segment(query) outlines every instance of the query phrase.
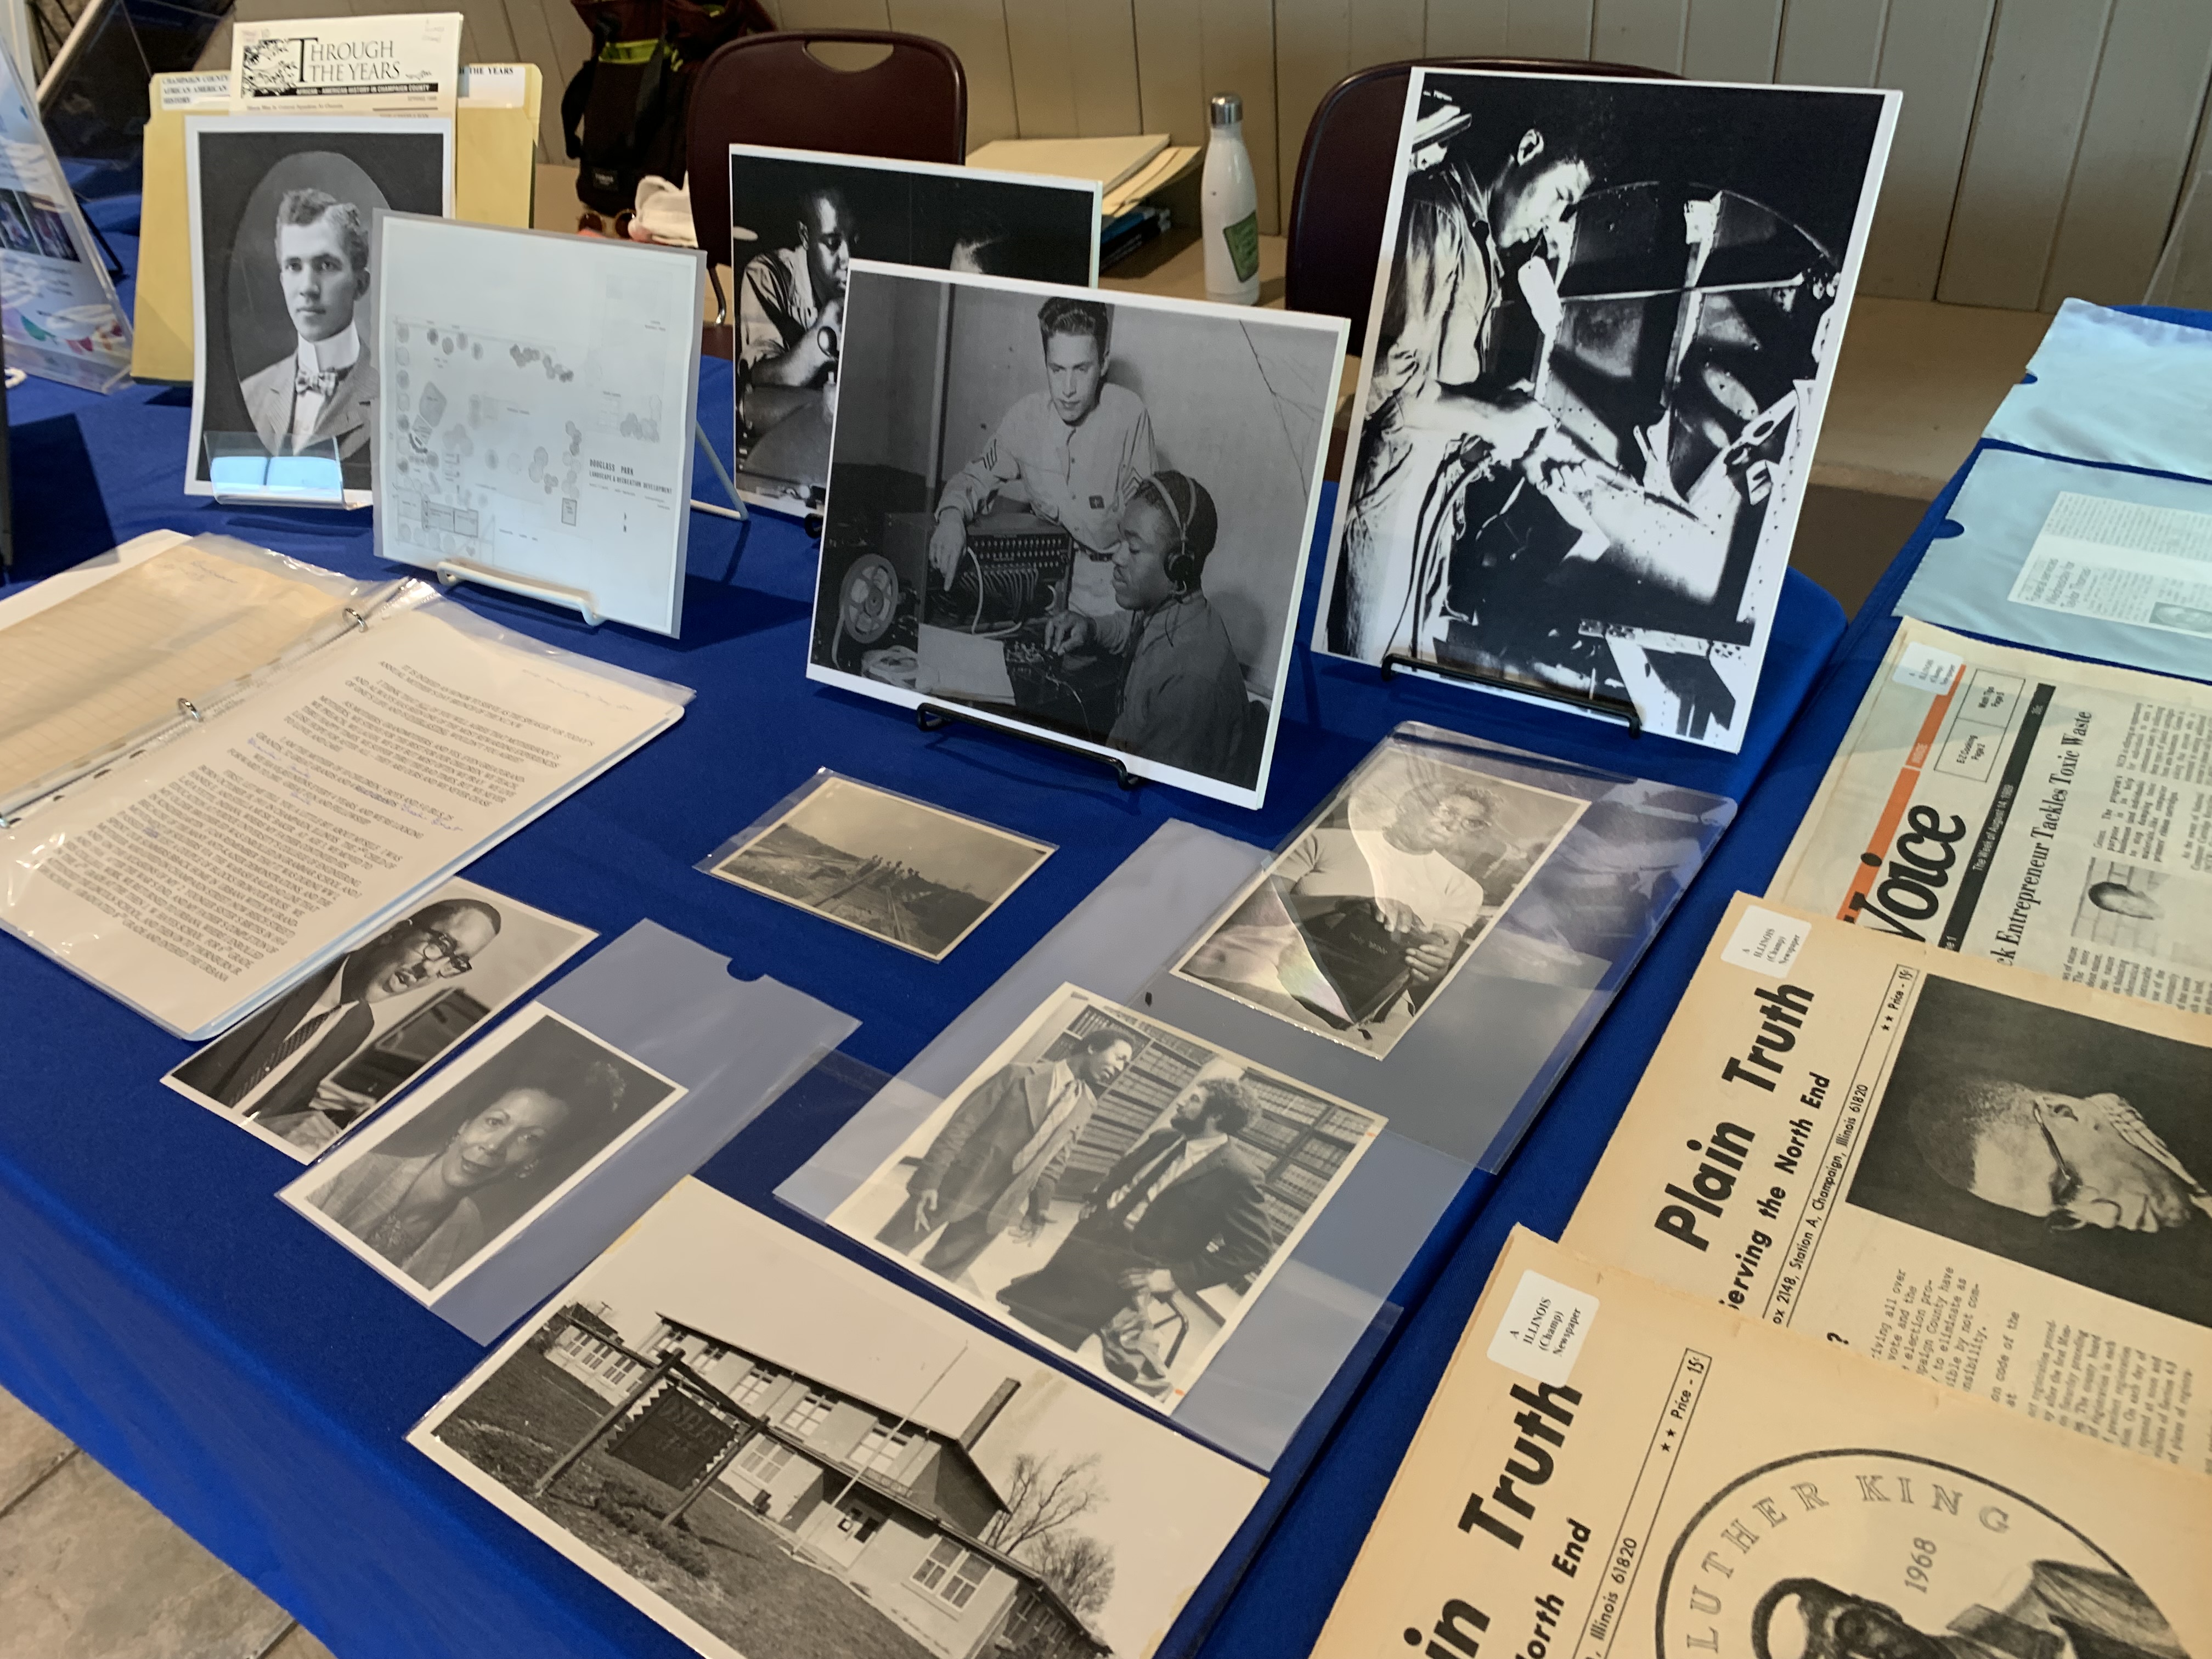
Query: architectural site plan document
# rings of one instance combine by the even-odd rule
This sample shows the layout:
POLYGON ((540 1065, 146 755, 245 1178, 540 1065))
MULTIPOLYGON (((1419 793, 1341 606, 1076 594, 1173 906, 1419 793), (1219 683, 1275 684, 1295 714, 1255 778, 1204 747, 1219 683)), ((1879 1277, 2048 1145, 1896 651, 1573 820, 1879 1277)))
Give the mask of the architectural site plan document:
POLYGON ((1516 1229, 1468 1327, 1316 1647, 1314 1659, 2184 1659, 2212 1645, 2212 1507, 2204 1482, 1873 1364, 1842 1346, 1775 1332, 1516 1229))
POLYGON ((381 557, 529 592, 673 637, 680 629, 689 525, 704 259, 699 252, 516 230, 388 213, 377 218, 376 354, 384 377, 374 453, 376 549, 381 557))
MULTIPOLYGON (((2204 1475, 2212 1467, 2212 1019, 1739 896, 1717 932, 1566 1231, 1565 1243, 1729 1309, 1972 1394, 2069 1432, 2204 1475)), ((2212 1488, 2197 1512, 2212 1520, 2212 1488)))
POLYGON ((0 835, 0 926, 178 1035, 204 1039, 386 925, 416 897, 678 720, 690 693, 505 633, 410 582, 367 623, 225 701, 198 708, 179 729, 21 814, 0 835))

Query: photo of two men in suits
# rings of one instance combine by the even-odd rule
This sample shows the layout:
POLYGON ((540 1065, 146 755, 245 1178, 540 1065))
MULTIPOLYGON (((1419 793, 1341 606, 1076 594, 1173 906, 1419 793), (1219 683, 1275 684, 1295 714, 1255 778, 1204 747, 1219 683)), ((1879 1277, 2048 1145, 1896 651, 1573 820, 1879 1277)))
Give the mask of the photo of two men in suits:
POLYGON ((1382 1119, 1073 987, 1057 992, 828 1218, 833 1225, 891 1255, 1023 1334, 1066 1349, 1080 1364, 1139 1396, 1169 1404, 1184 1394, 1381 1127, 1382 1119))

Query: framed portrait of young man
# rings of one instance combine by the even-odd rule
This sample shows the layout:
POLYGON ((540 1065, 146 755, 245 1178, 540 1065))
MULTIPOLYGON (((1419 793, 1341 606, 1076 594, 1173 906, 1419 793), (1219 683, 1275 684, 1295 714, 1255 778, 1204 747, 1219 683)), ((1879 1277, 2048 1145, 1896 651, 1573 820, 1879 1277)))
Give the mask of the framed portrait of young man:
POLYGON ((198 118, 186 122, 186 158, 197 355, 185 491, 193 495, 215 495, 210 442, 252 455, 329 455, 334 448, 348 507, 372 501, 371 457, 384 366, 374 361, 371 231, 380 210, 451 216, 453 185, 453 122, 437 118, 240 117, 198 118))

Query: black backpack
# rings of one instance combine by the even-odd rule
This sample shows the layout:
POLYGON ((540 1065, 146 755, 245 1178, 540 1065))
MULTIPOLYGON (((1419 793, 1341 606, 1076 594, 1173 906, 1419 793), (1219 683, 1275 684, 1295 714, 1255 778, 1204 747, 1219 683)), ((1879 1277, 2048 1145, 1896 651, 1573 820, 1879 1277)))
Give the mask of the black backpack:
POLYGON ((562 106, 567 153, 580 163, 578 192, 583 204, 605 214, 617 215, 634 206, 638 182, 649 173, 681 184, 684 177, 689 91, 695 70, 715 48, 743 33, 772 32, 775 27, 757 0, 727 0, 726 3, 700 3, 700 0, 571 0, 592 33, 593 51, 564 89, 562 106))

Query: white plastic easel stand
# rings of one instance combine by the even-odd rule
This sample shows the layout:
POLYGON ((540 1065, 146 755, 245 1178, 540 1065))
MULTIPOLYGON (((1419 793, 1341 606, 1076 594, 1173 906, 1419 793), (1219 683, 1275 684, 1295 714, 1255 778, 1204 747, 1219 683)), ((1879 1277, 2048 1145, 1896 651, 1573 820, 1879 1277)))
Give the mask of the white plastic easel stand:
POLYGON ((693 509, 742 522, 749 521, 749 512, 729 472, 724 466, 700 423, 694 418, 695 441, 704 454, 732 505, 727 507, 703 501, 694 495, 688 503, 693 509))
POLYGON ((347 507, 342 464, 334 438, 272 453, 256 433, 206 433, 202 439, 214 499, 225 505, 278 505, 344 510, 347 507))
POLYGON ((462 557, 448 557, 434 566, 434 573, 442 586, 450 587, 465 580, 486 586, 534 599, 577 611, 586 626, 596 628, 605 619, 593 595, 586 590, 504 571, 462 557))

